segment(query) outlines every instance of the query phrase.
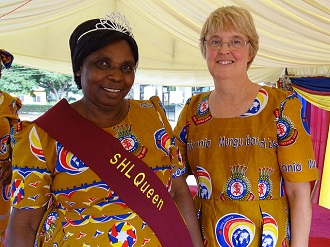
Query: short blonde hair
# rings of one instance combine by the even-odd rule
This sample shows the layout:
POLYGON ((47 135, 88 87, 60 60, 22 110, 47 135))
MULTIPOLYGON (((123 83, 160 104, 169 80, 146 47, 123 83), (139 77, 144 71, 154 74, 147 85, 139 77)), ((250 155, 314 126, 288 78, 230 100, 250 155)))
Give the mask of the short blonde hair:
POLYGON ((259 37, 256 30, 252 16, 249 11, 243 8, 234 6, 224 6, 226 7, 221 7, 211 13, 204 24, 200 36, 200 47, 202 54, 205 59, 206 56, 205 39, 207 35, 215 33, 219 31, 236 31, 243 34, 247 36, 249 40, 251 46, 250 51, 252 59, 247 63, 247 70, 253 62, 259 48, 259 37))

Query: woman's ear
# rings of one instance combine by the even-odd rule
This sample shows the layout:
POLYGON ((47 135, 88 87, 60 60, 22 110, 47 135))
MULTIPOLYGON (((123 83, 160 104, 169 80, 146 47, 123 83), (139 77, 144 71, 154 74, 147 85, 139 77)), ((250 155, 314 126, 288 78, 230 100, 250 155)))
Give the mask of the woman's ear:
POLYGON ((81 69, 79 69, 76 73, 75 72, 76 76, 80 77, 81 75, 81 69))

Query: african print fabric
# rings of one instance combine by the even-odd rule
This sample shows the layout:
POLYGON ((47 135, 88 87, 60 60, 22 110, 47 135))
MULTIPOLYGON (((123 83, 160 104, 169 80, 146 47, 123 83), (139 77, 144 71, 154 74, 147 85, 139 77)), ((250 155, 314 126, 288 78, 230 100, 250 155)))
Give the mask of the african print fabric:
POLYGON ((284 187, 284 179, 293 182, 304 182, 317 179, 318 175, 308 126, 304 117, 301 103, 294 93, 289 93, 275 88, 261 87, 250 109, 243 115, 232 118, 213 118, 210 112, 208 103, 210 92, 204 93, 194 96, 188 100, 182 112, 175 129, 175 133, 183 159, 190 168, 196 178, 198 189, 194 200, 205 239, 208 247, 219 246, 223 247, 244 246, 256 247, 265 246, 289 246, 290 236, 289 209, 284 187))
MULTIPOLYGON (((18 116, 18 111, 21 106, 21 101, 17 98, 13 97, 5 92, 0 91, 0 172, 2 168, 2 162, 8 160, 10 157, 10 128, 14 125, 19 121, 18 116)), ((4 246, 5 231, 7 227, 9 217, 10 209, 10 189, 11 187, 10 184, 6 186, 0 186, 0 240, 0 247, 4 246)), ((3 177, 4 176, 0 175, 0 182, 3 177)))
MULTIPOLYGON (((156 246, 160 246, 159 241, 147 224, 113 191, 88 167, 60 143, 53 139, 45 132, 37 126, 28 122, 22 122, 22 131, 15 133, 15 145, 13 151, 13 198, 13 207, 27 209, 39 208, 46 205, 50 205, 39 228, 35 246, 156 246)), ((183 164, 179 161, 180 156, 174 145, 174 141, 164 129, 164 125, 150 101, 137 101, 131 100, 129 113, 121 123, 113 127, 103 129, 120 140, 124 148, 144 161, 156 174, 170 192, 171 186, 171 178, 181 176, 185 171, 183 164)), ((140 189, 148 192, 148 185, 144 184, 140 189)))

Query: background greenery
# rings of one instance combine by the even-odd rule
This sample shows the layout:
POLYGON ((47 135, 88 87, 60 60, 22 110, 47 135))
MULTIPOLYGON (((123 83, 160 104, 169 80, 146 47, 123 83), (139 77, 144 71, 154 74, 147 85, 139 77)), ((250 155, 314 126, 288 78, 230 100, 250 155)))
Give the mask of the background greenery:
POLYGON ((53 104, 44 105, 28 104, 23 104, 22 108, 20 109, 19 113, 43 113, 47 111, 50 107, 52 107, 53 104))
POLYGON ((78 90, 74 81, 73 80, 71 75, 61 74, 51 72, 22 66, 13 64, 11 68, 7 70, 5 69, 2 70, 2 75, 0 81, 0 89, 8 93, 13 94, 17 96, 22 95, 29 95, 34 96, 34 91, 39 88, 43 88, 46 93, 48 102, 58 102, 60 99, 65 98, 70 101, 71 100, 69 95, 80 94, 81 96, 81 91, 78 90))

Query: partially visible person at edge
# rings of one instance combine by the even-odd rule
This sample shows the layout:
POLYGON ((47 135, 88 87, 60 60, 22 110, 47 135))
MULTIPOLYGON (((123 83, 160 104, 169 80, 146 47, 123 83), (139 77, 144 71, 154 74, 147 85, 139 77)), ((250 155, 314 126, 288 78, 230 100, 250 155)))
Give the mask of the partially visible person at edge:
POLYGON ((302 115, 302 105, 294 92, 286 92, 279 89, 261 86, 249 79, 247 72, 257 53, 259 45, 259 40, 252 16, 248 11, 240 7, 226 6, 215 10, 207 19, 200 34, 200 48, 214 81, 214 90, 191 97, 186 103, 175 128, 175 133, 183 159, 194 175, 197 181, 197 193, 194 199, 196 208, 207 246, 248 246, 252 247, 269 246, 280 246, 303 247, 308 245, 312 211, 310 193, 310 181, 317 180, 318 176, 308 125, 302 115))
MULTIPOLYGON (((19 122, 18 111, 21 107, 21 103, 20 99, 12 96, 5 92, 0 90, 0 157, 0 225, 0 247, 5 246, 5 234, 8 223, 11 205, 10 198, 11 164, 11 158, 10 135, 10 131, 11 127, 19 122)), ((7 69, 11 67, 14 57, 11 53, 8 52, 3 49, 0 49, 0 79, 2 74, 2 65, 7 69)))
MULTIPOLYGON (((99 177, 105 174, 96 173, 91 163, 87 164, 44 130, 34 123, 21 121, 21 130, 17 129, 14 135, 13 155, 12 200, 13 207, 7 233, 7 247, 38 246, 163 246, 151 228, 132 207, 137 206, 125 203, 112 187, 99 177)), ((138 61, 138 48, 128 22, 120 13, 113 13, 102 19, 92 19, 78 25, 71 35, 69 40, 74 78, 78 88, 83 91, 83 98, 69 105, 64 99, 50 109, 52 110, 62 104, 76 117, 83 117, 78 125, 83 125, 87 122, 92 125, 92 129, 84 129, 79 135, 82 140, 76 140, 74 145, 88 153, 90 149, 103 149, 104 143, 93 143, 103 136, 98 136, 87 145, 82 145, 83 140, 88 133, 94 131, 94 127, 104 132, 107 137, 112 135, 120 145, 147 164, 148 171, 151 169, 164 188, 168 196, 169 191, 184 218, 195 246, 203 245, 191 194, 184 178, 185 167, 179 159, 179 153, 173 143, 175 139, 173 133, 165 132, 164 126, 170 126, 163 112, 157 110, 161 104, 158 97, 148 100, 130 100, 125 98, 133 85, 138 61)), ((127 176, 127 181, 122 180, 122 186, 131 186, 131 172, 141 168, 135 164, 128 167, 130 162, 124 160, 117 168, 127 176)), ((140 192, 137 198, 150 197, 150 203, 156 204, 158 196, 151 196, 158 191, 150 185, 151 189, 144 193, 140 192)), ((116 175, 108 171, 105 165, 102 172, 114 179, 116 175)), ((112 165, 116 158, 125 153, 119 153, 109 160, 112 165)), ((58 126, 58 132, 67 131, 64 126, 58 126)), ((96 154, 90 153, 93 157, 107 155, 101 152, 96 154)), ((128 188, 126 194, 133 197, 133 193, 128 188)), ((73 120, 65 118, 67 125, 73 120)), ((167 221, 156 223, 165 226, 167 221)), ((112 144, 105 148, 110 152, 112 144)), ((68 131, 75 132, 74 127, 68 131)), ((136 205, 141 202, 136 199, 136 205)), ((150 216, 157 219, 157 215, 150 216)))

